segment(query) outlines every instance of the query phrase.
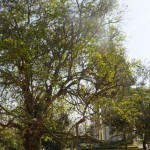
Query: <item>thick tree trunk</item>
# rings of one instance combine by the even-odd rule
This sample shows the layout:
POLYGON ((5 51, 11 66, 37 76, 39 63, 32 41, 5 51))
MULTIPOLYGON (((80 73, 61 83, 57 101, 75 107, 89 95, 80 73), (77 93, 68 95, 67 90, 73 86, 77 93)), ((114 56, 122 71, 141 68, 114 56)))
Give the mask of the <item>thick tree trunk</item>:
POLYGON ((32 134, 28 133, 27 132, 24 136, 24 146, 25 150, 40 150, 40 139, 41 137, 37 135, 36 136, 32 134))

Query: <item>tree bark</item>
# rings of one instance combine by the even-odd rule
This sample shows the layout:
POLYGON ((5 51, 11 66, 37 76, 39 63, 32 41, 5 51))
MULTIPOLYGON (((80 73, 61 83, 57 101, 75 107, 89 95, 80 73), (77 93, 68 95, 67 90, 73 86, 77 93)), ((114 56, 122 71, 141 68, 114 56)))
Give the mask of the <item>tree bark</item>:
POLYGON ((143 141, 143 150, 147 150, 146 145, 146 141, 144 139, 143 141))
POLYGON ((146 136, 144 132, 143 137, 143 150, 147 150, 146 143, 146 136))
POLYGON ((40 143, 41 145, 40 141, 41 137, 38 135, 34 135, 28 132, 28 134, 27 132, 24 136, 24 146, 25 150, 40 150, 40 143))

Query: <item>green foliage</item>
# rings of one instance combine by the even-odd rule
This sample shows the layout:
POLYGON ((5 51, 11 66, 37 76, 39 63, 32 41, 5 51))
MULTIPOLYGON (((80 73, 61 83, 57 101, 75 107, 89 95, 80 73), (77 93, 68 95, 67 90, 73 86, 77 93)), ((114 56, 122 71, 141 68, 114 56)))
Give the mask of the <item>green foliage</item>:
POLYGON ((108 101, 103 108, 103 123, 108 126, 111 127, 112 131, 112 133, 120 133, 120 135, 125 132, 127 136, 132 134, 139 137, 145 141, 148 142, 150 139, 149 140, 150 128, 150 121, 149 123, 150 117, 150 102, 149 87, 146 87, 142 85, 140 86, 142 87, 130 88, 128 90, 124 91, 123 95, 118 97, 113 100, 110 100, 108 104, 108 101))
POLYGON ((1 137, 0 140, 0 150, 4 150, 6 148, 16 149, 20 149, 21 150, 22 148, 22 139, 19 135, 16 130, 12 129, 7 129, 5 130, 1 129, 0 136, 1 137))

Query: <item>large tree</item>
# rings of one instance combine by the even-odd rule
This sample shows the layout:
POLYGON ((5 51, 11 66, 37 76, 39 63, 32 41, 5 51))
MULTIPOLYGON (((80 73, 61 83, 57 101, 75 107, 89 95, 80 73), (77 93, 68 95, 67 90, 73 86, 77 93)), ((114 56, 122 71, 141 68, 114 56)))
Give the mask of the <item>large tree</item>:
POLYGON ((93 106, 93 102, 97 100, 99 96, 103 96, 108 97, 116 94, 118 90, 130 85, 131 73, 129 70, 129 64, 126 62, 124 52, 120 43, 121 39, 120 32, 112 24, 118 22, 118 18, 112 17, 113 11, 117 5, 116 0, 95 0, 91 1, 57 0, 1 0, 0 19, 0 78, 1 100, 0 104, 1 112, 1 120, 0 124, 2 128, 15 128, 22 137, 25 150, 38 150, 40 146, 40 139, 46 135, 55 139, 59 138, 64 139, 79 137, 79 133, 78 129, 80 124, 83 123, 92 111, 93 106), (78 112, 80 117, 69 130, 65 128, 68 121, 67 116, 74 111, 78 112), (75 135, 63 133, 61 130, 71 132, 75 128, 75 135))

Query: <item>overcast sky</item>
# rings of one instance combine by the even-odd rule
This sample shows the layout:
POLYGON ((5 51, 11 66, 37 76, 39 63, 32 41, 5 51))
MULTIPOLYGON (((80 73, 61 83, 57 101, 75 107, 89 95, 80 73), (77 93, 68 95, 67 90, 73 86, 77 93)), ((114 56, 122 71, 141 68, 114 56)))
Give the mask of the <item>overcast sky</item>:
POLYGON ((125 44, 125 46, 127 49, 127 53, 130 59, 134 58, 141 59, 144 61, 150 61, 150 0, 119 0, 120 3, 128 6, 126 10, 125 14, 123 18, 125 19, 123 29, 127 36, 127 40, 125 44))

